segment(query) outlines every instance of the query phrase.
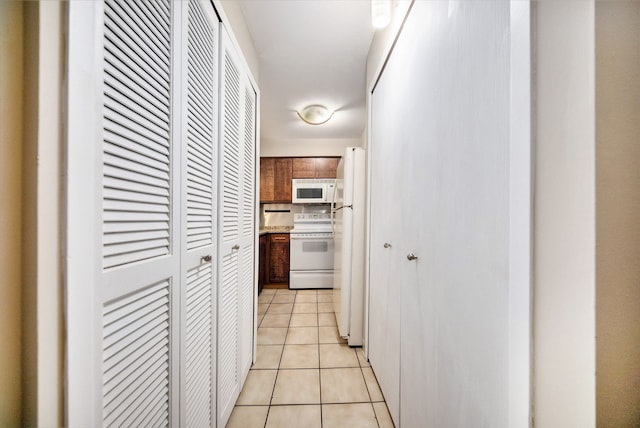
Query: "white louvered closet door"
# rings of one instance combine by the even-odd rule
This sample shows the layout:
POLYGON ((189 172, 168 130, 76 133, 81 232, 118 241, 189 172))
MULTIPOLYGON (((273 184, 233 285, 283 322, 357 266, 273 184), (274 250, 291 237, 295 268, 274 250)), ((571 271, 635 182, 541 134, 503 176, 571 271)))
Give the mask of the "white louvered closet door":
POLYGON ((173 111, 176 75, 172 59, 176 33, 173 29, 177 15, 170 0, 159 0, 151 2, 105 1, 104 6, 104 33, 102 149, 102 280, 97 290, 102 312, 102 426, 166 426, 178 424, 177 374, 179 347, 177 337, 180 276, 179 269, 180 259, 179 172, 176 118, 173 111))
POLYGON ((241 62, 224 28, 221 32, 221 107, 220 178, 219 251, 218 334, 218 426, 225 426, 248 372, 252 356, 253 316, 254 223, 255 165, 255 133, 252 128, 255 124, 255 94, 250 108, 254 109, 254 113, 247 113, 246 95, 247 80, 241 67, 241 62), (253 141, 247 144, 248 133, 252 135, 253 141), (252 124, 247 124, 247 114, 252 124))
POLYGON ((217 173, 219 84, 218 79, 219 57, 219 24, 211 3, 196 0, 180 3, 183 12, 182 22, 186 35, 183 40, 182 59, 183 90, 182 95, 182 204, 182 276, 181 339, 182 343, 181 410, 181 426, 198 427, 215 426, 216 402, 215 374, 216 366, 216 300, 215 279, 216 257, 217 173))
POLYGON ((254 299, 257 291, 255 279, 255 229, 256 197, 255 193, 256 167, 256 94, 249 81, 245 77, 241 101, 244 105, 244 121, 241 136, 244 148, 241 208, 241 226, 239 242, 240 248, 239 275, 239 361, 238 361, 240 373, 246 376, 252 364, 253 351, 254 315, 254 299))

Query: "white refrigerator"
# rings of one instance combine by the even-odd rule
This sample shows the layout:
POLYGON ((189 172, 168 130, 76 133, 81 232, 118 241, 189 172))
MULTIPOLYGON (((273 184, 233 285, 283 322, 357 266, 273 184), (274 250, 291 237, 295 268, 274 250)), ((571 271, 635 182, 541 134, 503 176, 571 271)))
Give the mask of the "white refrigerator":
POLYGON ((350 346, 359 346, 363 345, 364 309, 365 225, 365 154, 362 148, 348 147, 338 165, 337 176, 332 209, 332 221, 334 241, 334 261, 333 302, 339 333, 343 337, 347 339, 350 346))

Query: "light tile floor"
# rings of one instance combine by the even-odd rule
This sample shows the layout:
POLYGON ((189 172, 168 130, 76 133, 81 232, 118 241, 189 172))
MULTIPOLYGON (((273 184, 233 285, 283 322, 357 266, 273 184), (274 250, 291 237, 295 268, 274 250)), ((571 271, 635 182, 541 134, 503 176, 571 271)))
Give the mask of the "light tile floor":
POLYGON ((307 427, 320 428, 392 428, 393 424, 374 374, 369 364, 365 359, 360 348, 350 348, 338 334, 332 300, 332 290, 308 290, 264 289, 259 297, 257 360, 250 371, 226 428, 303 428, 307 427))

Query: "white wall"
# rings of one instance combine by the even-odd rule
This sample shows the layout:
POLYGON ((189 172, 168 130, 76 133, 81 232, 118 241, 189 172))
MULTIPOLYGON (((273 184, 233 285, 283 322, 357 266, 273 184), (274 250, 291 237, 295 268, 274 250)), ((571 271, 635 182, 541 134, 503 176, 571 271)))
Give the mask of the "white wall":
POLYGON ((216 6, 220 3, 224 14, 223 21, 226 25, 230 26, 237 42, 242 52, 256 83, 259 83, 259 59, 252 39, 248 29, 240 6, 238 2, 234 0, 215 0, 214 3, 216 6))
POLYGON ((282 157, 327 156, 343 156, 345 147, 358 147, 362 146, 362 138, 349 139, 334 139, 282 140, 261 140, 261 157, 282 157))
POLYGON ((537 56, 536 119, 534 230, 534 424, 541 427, 575 427, 586 428, 595 426, 595 186, 594 0, 572 1, 541 1, 536 3, 537 13, 534 30, 537 56))
POLYGON ((621 427, 640 426, 640 142, 640 1, 597 2, 595 10, 596 30, 596 135, 597 139, 596 184, 596 238, 596 261, 597 283, 596 297, 597 341, 596 357, 597 425, 601 427, 621 427))

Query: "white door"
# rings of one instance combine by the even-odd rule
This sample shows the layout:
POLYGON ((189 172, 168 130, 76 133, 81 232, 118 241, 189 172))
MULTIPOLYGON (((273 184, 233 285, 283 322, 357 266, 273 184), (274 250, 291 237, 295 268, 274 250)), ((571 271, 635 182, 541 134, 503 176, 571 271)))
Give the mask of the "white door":
MULTIPOLYGON (((528 111, 514 109, 513 82, 517 79, 510 56, 513 48, 512 5, 508 2, 415 2, 372 99, 372 168, 376 167, 376 144, 390 144, 395 152, 386 160, 397 165, 390 175, 399 177, 391 195, 401 210, 400 221, 388 221, 400 225, 398 242, 388 251, 401 268, 391 281, 397 284, 400 306, 391 310, 400 326, 400 345, 393 357, 399 359, 399 387, 387 385, 387 366, 378 369, 378 360, 384 365, 384 326, 375 326, 377 316, 385 313, 380 300, 385 289, 375 276, 385 274, 375 263, 383 259, 384 219, 378 212, 384 186, 373 168, 372 189, 370 359, 385 394, 399 397, 399 425, 406 427, 528 426, 528 383, 514 381, 528 378, 528 328, 513 336, 514 329, 528 325, 530 307, 522 305, 521 312, 513 312, 511 296, 528 290, 528 281, 518 282, 513 279, 514 259, 528 252, 526 241, 522 247, 513 246, 513 226, 526 233, 529 229, 528 213, 512 203, 513 182, 523 179, 529 184, 526 167, 520 172, 511 164, 513 152, 530 153, 530 141, 513 138, 511 124, 516 113, 528 120, 528 111), (524 353, 513 352, 516 341, 519 348, 524 353), (523 372, 511 371, 517 365, 523 372)), ((526 40, 520 48, 528 49, 526 40)))
POLYGON ((174 30, 179 14, 169 1, 145 2, 81 2, 70 4, 69 65, 68 191, 66 260, 68 345, 67 352, 68 425, 77 426, 117 426, 128 425, 163 426, 179 424, 178 387, 180 346, 178 338, 180 294, 180 171, 179 118, 173 110, 179 68, 173 60, 174 46, 180 43, 180 34, 174 30))
POLYGON ((212 6, 209 2, 190 0, 181 4, 183 12, 182 21, 187 34, 183 41, 182 58, 182 73, 186 86, 182 93, 183 134, 181 207, 182 211, 182 284, 183 295, 181 339, 183 343, 181 389, 182 410, 181 415, 181 426, 194 427, 215 426, 216 417, 216 293, 215 284, 217 224, 217 195, 218 179, 217 175, 219 82, 218 78, 219 56, 219 23, 212 6))
MULTIPOLYGON (((399 426, 400 398, 400 305, 402 287, 400 281, 400 251, 401 233, 400 226, 403 220, 398 192, 405 184, 399 177, 401 170, 398 160, 401 156, 400 140, 395 139, 394 128, 387 124, 397 122, 396 110, 385 110, 389 103, 398 103, 399 94, 391 84, 392 80, 382 77, 371 98, 371 141, 369 154, 371 158, 370 235, 369 334, 368 348, 369 358, 384 394, 387 405, 395 425, 399 426)), ((389 70, 396 68, 395 63, 389 63, 389 70)))
POLYGON ((220 171, 219 268, 220 276, 218 296, 218 351, 218 424, 222 426, 226 424, 250 367, 253 353, 255 260, 255 162, 255 134, 256 95, 243 71, 238 55, 223 26, 221 33, 221 120, 220 171))

